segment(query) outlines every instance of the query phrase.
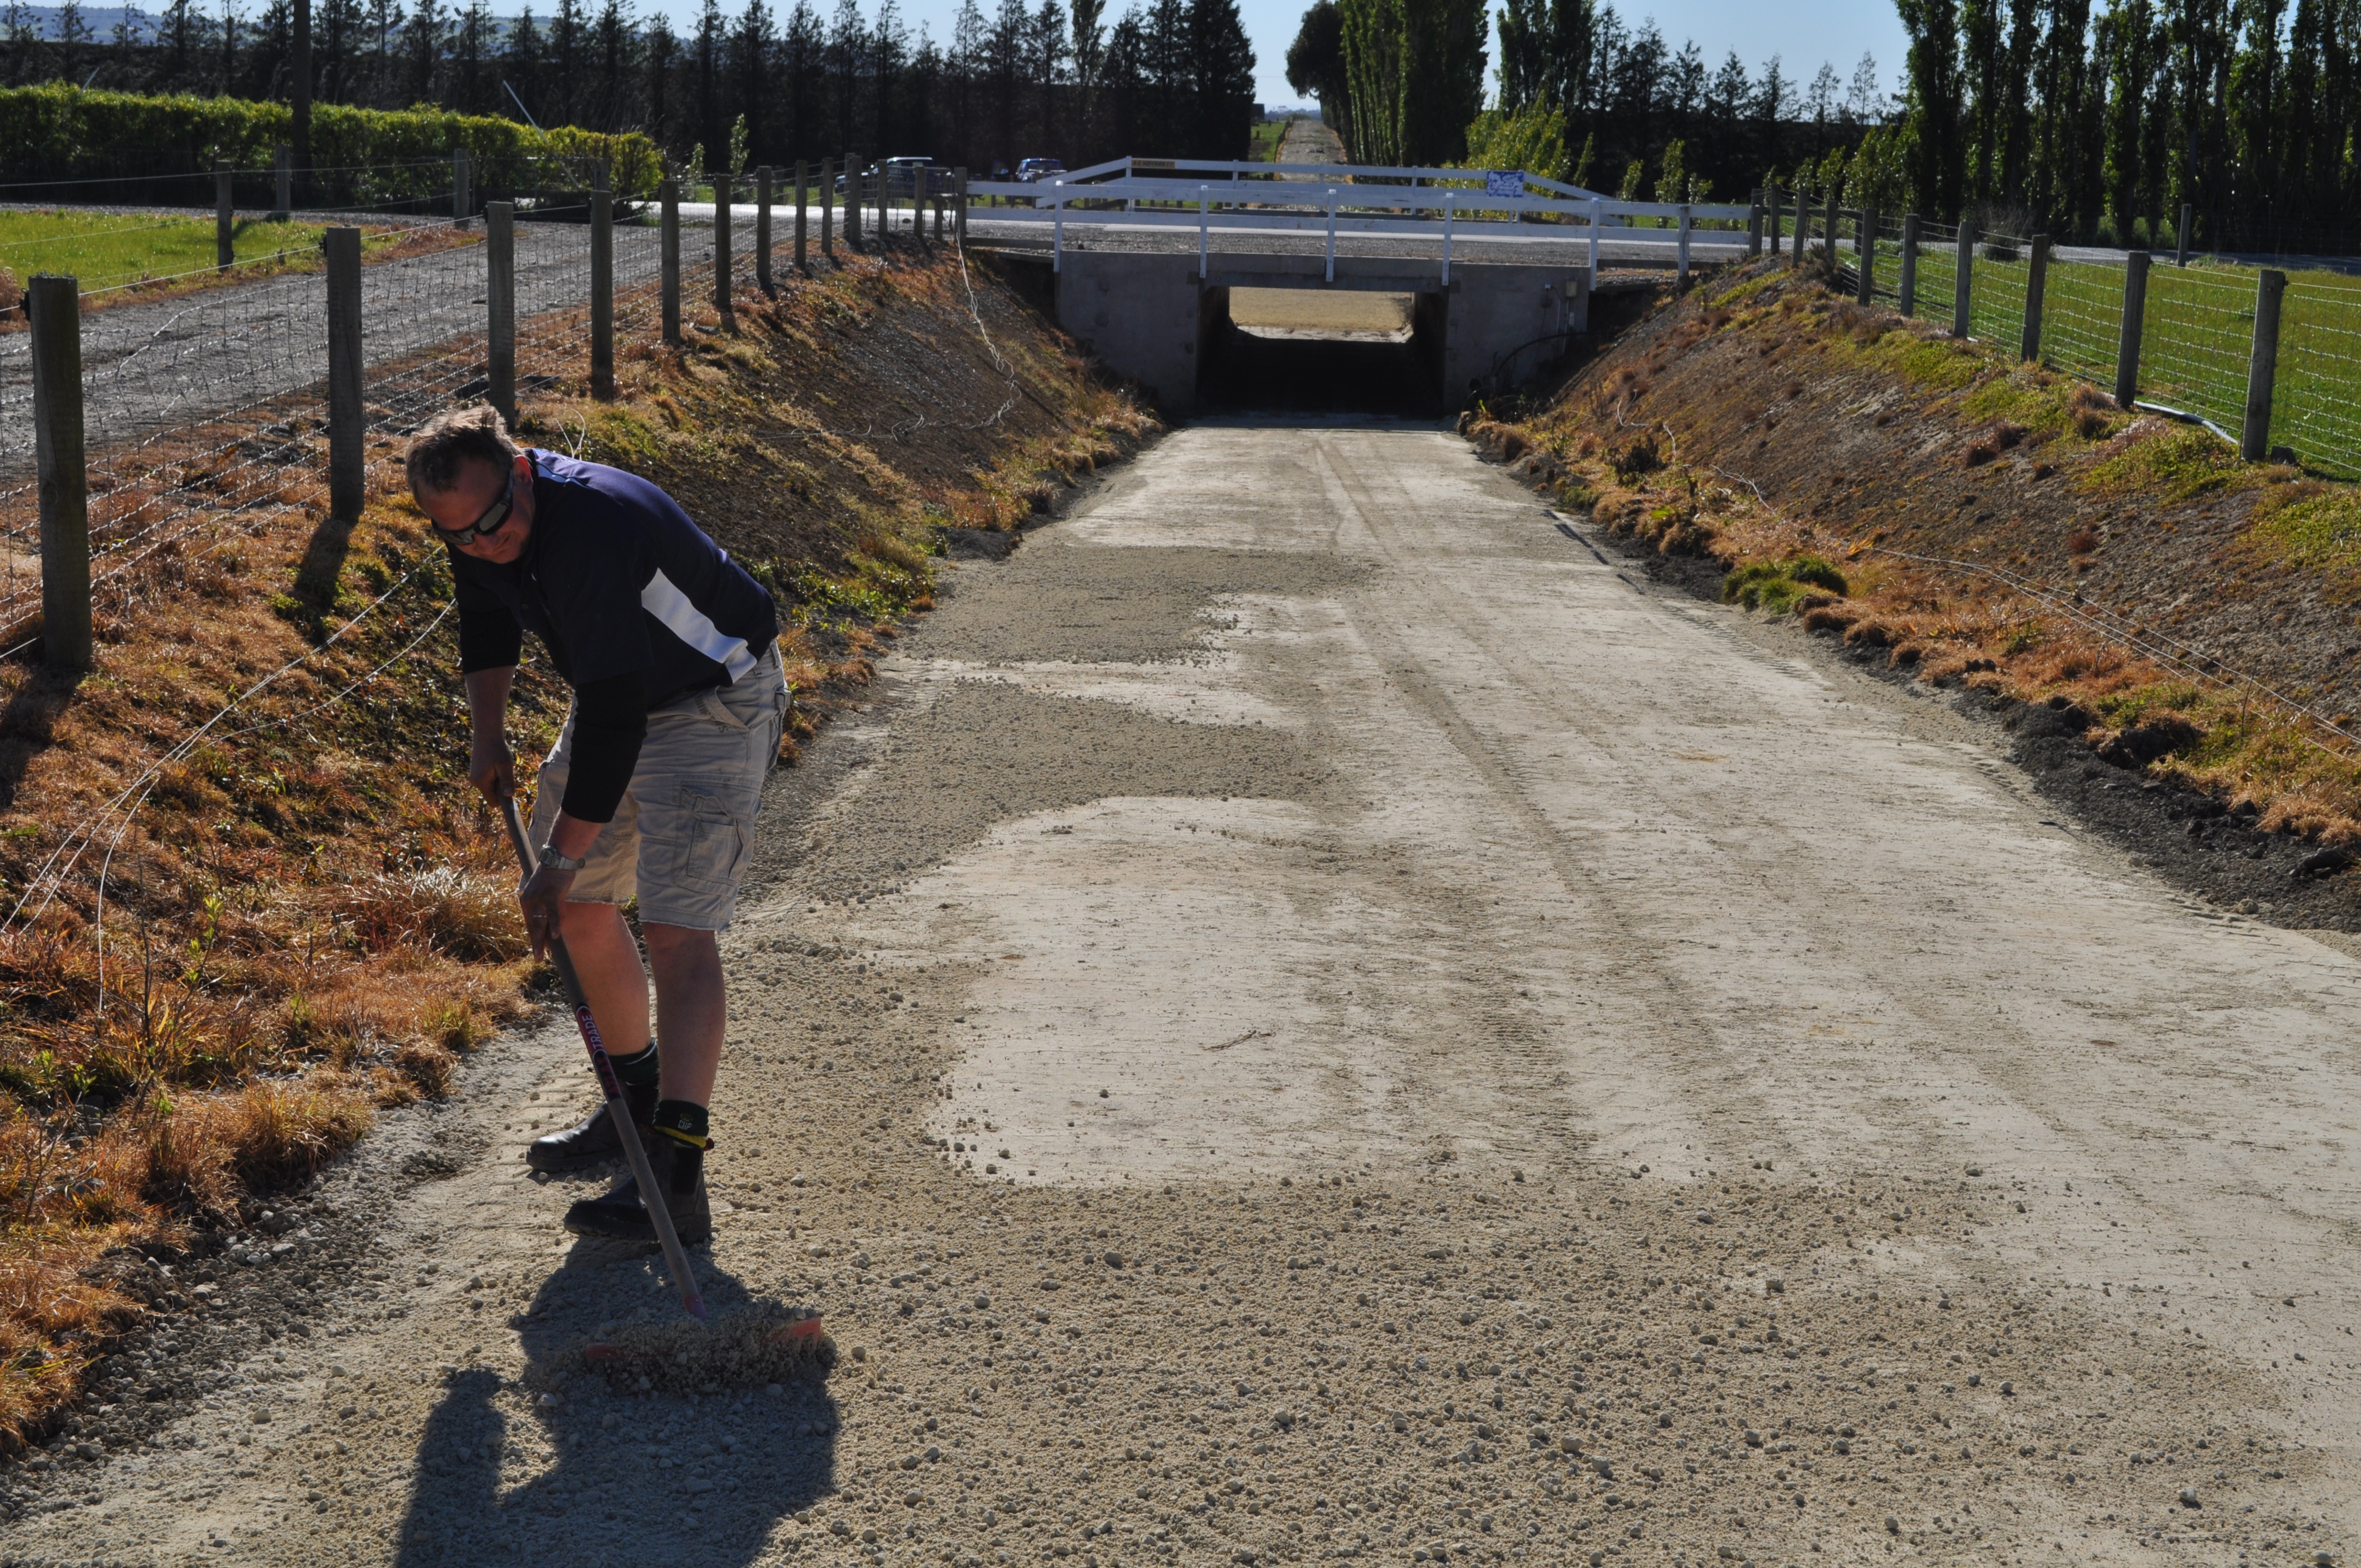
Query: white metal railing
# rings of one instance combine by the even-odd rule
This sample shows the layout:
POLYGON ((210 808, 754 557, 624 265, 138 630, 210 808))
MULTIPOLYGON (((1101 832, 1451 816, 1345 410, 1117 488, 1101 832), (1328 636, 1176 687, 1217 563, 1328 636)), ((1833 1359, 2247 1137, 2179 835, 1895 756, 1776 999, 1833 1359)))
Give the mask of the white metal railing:
POLYGON ((1569 185, 1513 173, 1519 193, 1507 194, 1482 170, 1372 169, 1329 164, 1278 165, 1205 160, 1126 159, 1032 182, 969 181, 967 196, 999 198, 1019 203, 994 211, 999 220, 1046 222, 1051 228, 1053 269, 1060 271, 1066 224, 1179 227, 1193 223, 1199 231, 1200 278, 1207 275, 1213 214, 1222 209, 1224 229, 1322 230, 1325 236, 1325 279, 1334 281, 1335 241, 1339 232, 1441 238, 1441 279, 1448 284, 1455 237, 1470 231, 1478 237, 1585 246, 1587 267, 1596 277, 1601 232, 1645 217, 1674 225, 1677 269, 1685 282, 1689 269, 1691 236, 1698 220, 1748 222, 1754 211, 1749 206, 1620 202, 1569 185), (1303 180, 1246 179, 1275 170, 1325 177, 1303 180), (1360 182, 1369 177, 1409 180, 1408 184, 1360 182))

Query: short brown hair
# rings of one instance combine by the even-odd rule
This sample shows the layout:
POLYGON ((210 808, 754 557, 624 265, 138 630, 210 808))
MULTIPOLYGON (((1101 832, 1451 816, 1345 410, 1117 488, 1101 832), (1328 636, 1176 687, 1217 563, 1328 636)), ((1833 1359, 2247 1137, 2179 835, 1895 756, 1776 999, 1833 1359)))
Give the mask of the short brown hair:
POLYGON ((471 461, 484 462, 506 473, 522 449, 513 442, 499 411, 487 403, 446 411, 434 417, 413 436, 406 455, 406 476, 413 496, 447 492, 456 487, 464 465, 471 461))

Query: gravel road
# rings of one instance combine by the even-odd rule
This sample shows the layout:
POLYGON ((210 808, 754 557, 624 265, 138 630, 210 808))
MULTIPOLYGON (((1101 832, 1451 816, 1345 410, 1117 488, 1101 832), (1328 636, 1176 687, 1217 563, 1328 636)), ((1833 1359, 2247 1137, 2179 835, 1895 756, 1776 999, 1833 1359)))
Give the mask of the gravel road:
MULTIPOLYGON (((87 312, 82 324, 86 436, 93 453, 323 382, 326 373, 325 278, 315 271, 283 275, 156 301, 87 312)), ((365 359, 372 366, 485 329, 484 253, 478 245, 364 267, 362 330, 365 359)), ((517 227, 517 316, 581 306, 588 299, 588 227, 526 223, 517 227)), ((33 459, 29 334, 0 334, 0 476, 29 471, 33 459)), ((615 277, 619 291, 656 277, 657 236, 653 228, 618 228, 615 277)), ((694 225, 683 230, 684 268, 711 264, 711 229, 694 225)), ((527 356, 519 375, 538 373, 527 356)))
POLYGON ((208 1302, 108 1369, 111 1409, 5 1486, 14 1559, 295 1563, 1140 1563, 2340 1562, 2356 1518, 2353 1128, 2361 970, 2343 943, 2227 917, 2172 891, 2040 800, 1986 725, 1831 661, 1799 635, 1667 591, 1433 427, 1204 422, 1167 438, 999 565, 966 565, 884 668, 880 699, 774 782, 751 905, 726 944, 735 1019, 717 1113, 711 1296, 819 1307, 845 1355, 827 1382, 680 1396, 610 1392, 578 1359, 598 1325, 670 1310, 647 1259, 569 1241, 555 1222, 579 1182, 526 1180, 521 1146, 586 1103, 574 1046, 555 1027, 491 1047, 450 1105, 397 1117, 352 1166, 174 1283, 208 1302))

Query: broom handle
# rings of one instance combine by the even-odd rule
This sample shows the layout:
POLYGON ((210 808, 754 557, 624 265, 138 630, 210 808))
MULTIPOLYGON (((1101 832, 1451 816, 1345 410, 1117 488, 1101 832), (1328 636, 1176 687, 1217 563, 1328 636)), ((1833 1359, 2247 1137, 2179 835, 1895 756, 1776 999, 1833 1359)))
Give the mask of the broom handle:
MULTIPOLYGON (((683 1306, 691 1317, 702 1321, 707 1314, 690 1265, 664 1201, 661 1199, 649 1161, 562 935, 551 932, 550 951, 631 1169, 677 1286, 683 1306)), ((537 863, 512 795, 500 802, 507 828, 524 876, 531 878, 537 863)))

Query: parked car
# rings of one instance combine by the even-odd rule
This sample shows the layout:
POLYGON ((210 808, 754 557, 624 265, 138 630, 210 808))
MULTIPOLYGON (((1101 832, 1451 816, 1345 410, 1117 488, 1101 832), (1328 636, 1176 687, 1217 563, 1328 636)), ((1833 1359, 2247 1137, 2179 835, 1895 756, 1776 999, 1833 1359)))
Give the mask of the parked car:
POLYGON ((926 192, 926 173, 932 166, 932 159, 922 156, 901 156, 886 159, 884 166, 887 193, 897 199, 926 192))
POLYGON ((1065 167, 1060 159, 1047 158, 1035 158, 1021 160, 1017 167, 1016 178, 1018 182, 1034 182, 1066 173, 1065 167))

